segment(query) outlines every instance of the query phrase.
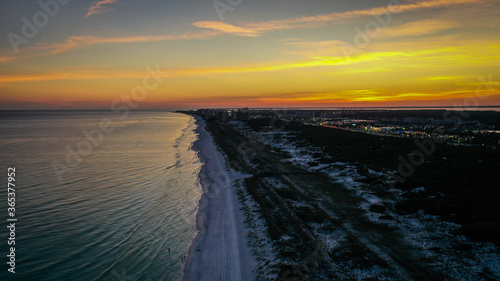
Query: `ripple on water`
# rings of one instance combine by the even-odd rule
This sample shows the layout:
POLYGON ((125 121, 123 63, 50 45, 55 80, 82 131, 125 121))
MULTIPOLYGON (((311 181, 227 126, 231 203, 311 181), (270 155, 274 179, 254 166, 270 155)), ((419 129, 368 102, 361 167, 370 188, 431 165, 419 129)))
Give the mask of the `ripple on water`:
POLYGON ((137 280, 174 280, 181 275, 181 257, 185 255, 196 232, 194 221, 197 204, 201 191, 197 182, 200 165, 195 152, 190 148, 196 139, 194 118, 185 115, 165 112, 148 112, 134 113, 126 120, 119 120, 112 113, 100 112, 73 113, 68 112, 55 114, 33 114, 1 120, 2 134, 0 138, 0 146, 10 148, 2 151, 1 157, 9 163, 15 164, 18 170, 17 176, 23 187, 18 193, 18 212, 20 223, 16 233, 21 241, 17 255, 23 270, 17 276, 23 280, 111 280, 120 276, 137 280), (83 139, 82 130, 95 128, 101 118, 116 120, 117 127, 113 133, 106 135, 98 146, 77 165, 63 175, 64 181, 58 182, 51 163, 65 163, 67 154, 66 146, 74 147, 83 139))

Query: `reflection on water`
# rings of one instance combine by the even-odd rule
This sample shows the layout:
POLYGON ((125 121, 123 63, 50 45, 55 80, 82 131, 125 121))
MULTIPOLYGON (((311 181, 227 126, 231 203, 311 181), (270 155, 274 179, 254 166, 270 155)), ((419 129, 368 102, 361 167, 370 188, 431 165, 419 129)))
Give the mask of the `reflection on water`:
MULTIPOLYGON (((181 275, 181 261, 195 235, 194 216, 201 190, 197 179, 200 166, 196 153, 190 148, 196 139, 194 118, 181 114, 164 112, 135 112, 123 121, 111 112, 30 112, 17 112, 13 114, 2 114, 0 118, 0 139, 2 166, 2 182, 6 182, 7 167, 15 166, 17 171, 16 210, 18 221, 16 229, 16 279, 21 280, 174 280, 181 275), (109 118, 116 127, 113 132, 103 135, 102 141, 83 157, 80 163, 64 173, 61 182, 57 179, 52 163, 66 164, 67 146, 76 150, 77 144, 86 138, 81 131, 95 129, 103 118, 109 118)), ((1 235, 7 237, 7 230, 2 226, 1 235)), ((1 198, 6 198, 6 190, 2 189, 1 198)), ((3 270, 0 276, 2 280, 7 271, 3 270)), ((2 221, 6 220, 4 211, 2 221)))

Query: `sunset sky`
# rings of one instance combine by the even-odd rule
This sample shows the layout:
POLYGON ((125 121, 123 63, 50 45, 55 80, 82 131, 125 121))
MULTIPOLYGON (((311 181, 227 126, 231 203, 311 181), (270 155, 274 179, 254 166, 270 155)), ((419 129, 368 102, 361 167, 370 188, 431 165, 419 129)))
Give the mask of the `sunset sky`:
POLYGON ((500 105, 500 0, 495 0, 383 0, 343 1, 321 0, 158 0, 110 0, 94 1, 42 0, 51 16, 35 1, 0 1, 0 32, 0 109, 107 109, 114 100, 130 93, 133 88, 140 85, 150 69, 160 68, 162 80, 159 86, 147 92, 147 97, 137 108, 179 109, 213 107, 288 107, 407 106, 451 106, 464 103, 465 98, 481 95, 480 105, 500 105))

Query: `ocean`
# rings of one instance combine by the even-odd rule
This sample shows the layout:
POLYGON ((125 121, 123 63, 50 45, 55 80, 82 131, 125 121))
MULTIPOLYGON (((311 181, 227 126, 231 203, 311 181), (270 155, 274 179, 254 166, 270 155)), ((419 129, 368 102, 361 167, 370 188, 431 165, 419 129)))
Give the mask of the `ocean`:
POLYGON ((176 280, 181 276, 183 262, 196 232, 195 216, 202 191, 198 180, 201 163, 192 147, 197 138, 195 118, 183 114, 168 112, 131 112, 129 116, 103 111, 48 112, 38 111, 0 112, 0 138, 1 188, 0 197, 1 219, 0 242, 2 270, 0 280, 176 280), (14 185, 14 195, 7 194, 8 168, 15 168, 14 185), (10 247, 15 247, 15 274, 8 272, 9 264, 10 247), (15 211, 9 218, 7 198, 15 197, 15 211), (14 245, 9 245, 8 237, 12 235, 9 219, 15 219, 14 245))

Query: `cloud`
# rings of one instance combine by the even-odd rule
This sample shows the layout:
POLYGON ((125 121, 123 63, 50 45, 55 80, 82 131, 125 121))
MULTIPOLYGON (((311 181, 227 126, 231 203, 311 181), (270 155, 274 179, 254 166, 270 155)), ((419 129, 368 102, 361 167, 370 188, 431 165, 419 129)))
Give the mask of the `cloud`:
POLYGON ((444 82, 452 81, 450 82, 461 80, 475 78, 477 78, 472 75, 464 75, 460 76, 442 76, 424 77, 420 78, 420 80, 431 81, 446 81, 444 82))
MULTIPOLYGON (((389 14, 395 14, 403 12, 407 12, 431 8, 437 8, 462 4, 477 4, 495 1, 496 0, 434 0, 430 1, 421 1, 408 4, 382 6, 369 9, 349 11, 345 12, 311 16, 307 17, 303 17, 274 21, 268 21, 251 23, 247 23, 244 27, 256 31, 262 31, 284 29, 294 28, 306 25, 323 23, 325 22, 340 21, 357 18, 365 16, 381 16, 389 14)), ((400 3, 396 0, 391 2, 400 3)))
MULTIPOLYGON (((432 55, 432 57, 438 57, 455 49, 437 49, 433 50, 425 50, 414 52, 388 52, 364 54, 353 58, 343 57, 318 57, 307 60, 275 64, 253 65, 249 65, 236 67, 218 68, 204 68, 178 69, 164 70, 168 72, 168 77, 192 76, 218 74, 227 74, 276 71, 280 71, 303 68, 336 66, 356 64, 392 59, 398 60, 415 57, 421 57, 427 55, 432 55)), ((63 72, 53 73, 20 74, 0 75, 0 85, 8 83, 25 82, 52 81, 63 80, 98 79, 106 79, 135 78, 143 76, 143 72, 107 69, 77 69, 75 70, 67 70, 63 72)))
MULTIPOLYGON (((254 73, 273 72, 282 72, 291 70, 306 69, 311 73, 315 72, 326 74, 330 77, 350 77, 354 74, 370 73, 381 75, 385 72, 391 72, 397 75, 401 73, 410 73, 435 66, 438 61, 441 69, 455 70, 458 66, 462 69, 473 69, 478 66, 487 67, 494 67, 498 65, 498 58, 492 59, 495 49, 490 48, 492 42, 478 46, 474 45, 455 47, 450 46, 408 51, 391 51, 367 52, 352 56, 325 56, 309 57, 305 59, 271 63, 251 64, 229 67, 205 67, 165 69, 169 77, 184 77, 254 73), (471 61, 471 57, 476 58, 471 61)), ((139 78, 143 76, 143 72, 138 72, 133 70, 111 69, 90 67, 86 69, 72 68, 61 70, 55 73, 39 73, 5 74, 0 73, 0 87, 10 83, 22 83, 48 81, 97 79, 116 79, 139 78)), ((327 42, 312 42, 311 45, 328 45, 327 42)), ((432 82, 439 82, 437 78, 433 79, 437 81, 428 80, 432 82)), ((421 84, 422 80, 417 82, 421 84)))
POLYGON ((408 92, 385 94, 380 94, 369 96, 355 96, 349 99, 352 101, 357 102, 374 101, 372 102, 391 101, 404 101, 408 100, 415 101, 436 100, 436 96, 441 100, 451 99, 456 98, 465 98, 471 96, 471 91, 461 90, 455 91, 449 91, 427 92, 408 92))
POLYGON ((101 14, 109 11, 110 9, 109 5, 112 4, 119 2, 116 0, 100 0, 102 1, 97 1, 93 2, 87 13, 85 17, 90 17, 88 16, 94 15, 101 14))
POLYGON ((396 26, 383 28, 380 33, 375 37, 384 38, 388 38, 408 36, 417 36, 426 35, 453 28, 461 26, 459 23, 453 21, 447 20, 424 20, 420 21, 412 22, 396 26))
MULTIPOLYGON (((344 12, 294 18, 279 20, 256 22, 248 22, 241 25, 237 26, 223 22, 213 21, 205 21, 195 22, 191 25, 202 28, 208 28, 240 36, 259 36, 265 31, 269 31, 314 26, 330 22, 336 22, 340 23, 347 20, 368 16, 382 17, 382 21, 391 21, 391 14, 415 11, 423 9, 436 8, 465 4, 480 4, 494 1, 496 0, 432 0, 430 1, 422 1, 405 4, 384 6, 361 10, 348 11, 344 12)), ((426 34, 447 28, 459 26, 455 23, 453 26, 451 21, 437 20, 432 21, 421 21, 420 29, 415 26, 408 25, 403 28, 412 28, 414 32, 416 30, 422 34, 426 34), (439 27, 438 23, 445 23, 446 27, 439 27)), ((403 33, 403 29, 398 30, 394 29, 395 32, 403 33)), ((392 1, 397 4, 399 0, 392 1)))
POLYGON ((240 27, 223 22, 213 21, 201 21, 199 22, 195 22, 191 24, 196 27, 212 29, 224 32, 241 36, 247 36, 252 37, 259 36, 260 32, 253 30, 240 27))
POLYGON ((315 41, 303 41, 299 39, 292 40, 279 40, 286 46, 288 46, 290 50, 283 51, 284 54, 288 54, 297 55, 310 58, 313 57, 336 56, 342 56, 345 49, 350 48, 346 42, 339 40, 315 41))
MULTIPOLYGON (((111 69, 97 69, 90 68, 86 69, 68 69, 64 72, 40 73, 0 75, 0 86, 7 83, 26 82, 53 81, 75 80, 96 79, 112 79, 135 78, 140 78, 144 77, 144 72, 139 71, 135 71, 111 69)), ((167 77, 170 75, 164 74, 160 75, 167 77)))
MULTIPOLYGON (((386 52, 366 53, 351 57, 337 56, 330 56, 310 58, 306 60, 269 64, 248 65, 235 67, 211 68, 171 69, 166 69, 169 78, 176 77, 221 74, 230 74, 275 71, 283 71, 295 69, 319 67, 330 67, 350 65, 358 65, 358 67, 346 69, 344 68, 335 68, 336 74, 348 74, 351 72, 380 72, 380 69, 373 69, 369 66, 379 67, 380 62, 386 62, 388 69, 385 71, 398 71, 400 64, 407 68, 416 67, 423 67, 415 62, 424 63, 439 60, 443 61, 448 60, 452 63, 452 59, 456 59, 459 54, 463 55, 473 51, 482 51, 474 49, 466 51, 462 48, 448 47, 444 48, 419 50, 411 52, 386 52)), ((0 75, 0 85, 9 83, 66 80, 97 79, 106 79, 135 78, 144 76, 142 72, 118 70, 96 69, 90 69, 84 70, 78 69, 54 73, 0 75)), ((468 55, 463 57, 468 60, 468 55)), ((459 61, 463 65, 464 62, 459 61)))
POLYGON ((5 50, 0 53, 0 63, 8 62, 16 59, 37 57, 41 56, 66 52, 78 48, 89 47, 93 45, 100 44, 134 43, 143 42, 168 41, 187 40, 203 39, 215 36, 222 33, 215 31, 207 31, 205 32, 189 32, 182 34, 161 35, 143 36, 115 37, 83 36, 71 36, 62 42, 46 43, 37 44, 37 45, 20 50, 20 56, 10 55, 6 54, 12 50, 5 50))
POLYGON ((45 47, 47 49, 52 53, 59 53, 71 50, 77 48, 99 44, 126 43, 148 42, 163 41, 189 40, 194 39, 202 39, 213 36, 217 33, 211 32, 189 32, 182 34, 163 35, 141 36, 119 37, 108 37, 86 36, 71 36, 64 41, 63 42, 50 44, 45 47))
POLYGON ((17 59, 19 57, 15 56, 5 55, 0 55, 0 63, 2 63, 17 59))
MULTIPOLYGON (((239 26, 217 21, 201 21, 192 23, 193 26, 212 30, 204 32, 191 32, 179 35, 175 34, 171 35, 119 37, 75 36, 71 36, 62 42, 39 44, 33 47, 29 47, 22 50, 22 56, 9 55, 6 51, 0 53, 0 64, 21 58, 27 58, 64 52, 74 49, 98 44, 119 43, 149 42, 153 41, 174 40, 206 39, 221 34, 231 34, 252 37, 259 36, 265 31, 314 25, 326 22, 339 21, 365 16, 379 16, 389 13, 398 13, 406 11, 413 11, 421 9, 442 7, 463 4, 475 4, 491 2, 496 0, 434 0, 432 1, 423 1, 393 6, 378 7, 370 9, 351 11, 306 17, 293 18, 277 21, 269 21, 249 23, 239 26)), ((455 22, 442 20, 430 20, 396 27, 389 27, 381 36, 392 37, 415 34, 422 35, 458 26, 455 22), (438 25, 444 23, 444 27, 438 25)), ((103 0, 94 2, 86 16, 105 12, 108 4, 118 3, 118 0, 103 0)), ((327 55, 325 45, 325 51, 321 55, 327 55)))
POLYGON ((340 40, 320 41, 298 41, 297 39, 297 41, 285 43, 285 45, 294 46, 292 47, 311 48, 323 48, 325 47, 330 48, 336 46, 343 45, 347 44, 345 42, 340 40))

